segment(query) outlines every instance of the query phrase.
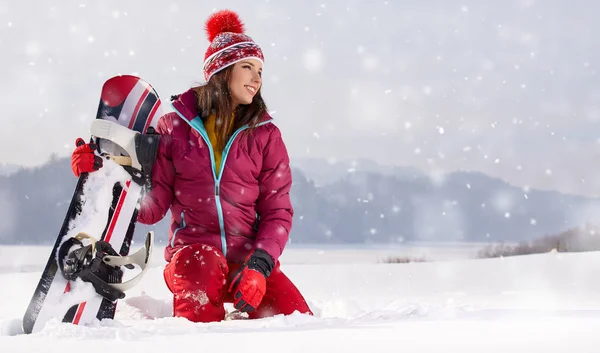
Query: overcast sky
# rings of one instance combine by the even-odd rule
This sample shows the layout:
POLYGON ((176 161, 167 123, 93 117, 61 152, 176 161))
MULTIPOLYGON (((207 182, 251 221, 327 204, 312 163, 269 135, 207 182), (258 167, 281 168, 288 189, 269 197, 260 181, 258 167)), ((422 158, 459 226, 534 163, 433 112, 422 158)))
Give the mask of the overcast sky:
POLYGON ((61 157, 70 155, 76 136, 88 136, 87 127, 96 114, 101 84, 115 74, 138 74, 152 84, 164 100, 202 81, 202 60, 208 44, 203 28, 206 17, 214 10, 228 8, 239 12, 251 37, 263 48, 265 56, 263 96, 283 133, 292 157, 322 157, 332 159, 372 158, 380 163, 413 166, 434 175, 455 170, 475 170, 504 179, 516 185, 600 196, 600 89, 599 2, 578 0, 372 1, 20 1, 0 1, 0 103, 2 107, 0 137, 0 162, 31 166, 45 162, 53 152, 61 157))

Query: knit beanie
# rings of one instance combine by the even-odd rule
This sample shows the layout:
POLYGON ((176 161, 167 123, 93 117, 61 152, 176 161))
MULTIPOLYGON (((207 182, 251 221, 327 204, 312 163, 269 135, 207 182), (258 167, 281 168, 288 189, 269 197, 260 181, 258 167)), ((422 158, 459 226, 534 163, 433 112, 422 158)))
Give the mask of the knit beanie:
POLYGON ((244 33, 244 25, 238 15, 234 12, 230 10, 221 10, 211 15, 207 20, 205 24, 205 28, 208 40, 211 43, 206 52, 203 69, 206 82, 216 73, 242 60, 250 58, 256 59, 263 63, 264 57, 261 49, 251 38, 244 33))

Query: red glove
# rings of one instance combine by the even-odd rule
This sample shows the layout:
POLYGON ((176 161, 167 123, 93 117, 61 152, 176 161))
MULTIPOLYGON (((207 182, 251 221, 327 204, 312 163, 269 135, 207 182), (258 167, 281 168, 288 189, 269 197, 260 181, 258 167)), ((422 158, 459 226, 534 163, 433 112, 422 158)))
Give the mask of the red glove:
POLYGON ((266 292, 266 279, 270 274, 273 268, 273 260, 264 250, 256 249, 234 276, 229 289, 230 293, 235 291, 234 298, 234 307, 243 312, 251 312, 257 309, 261 302, 266 292))
POLYGON ((81 138, 76 139, 76 149, 72 152, 71 164, 72 170, 75 176, 78 177, 83 173, 95 171, 101 168, 103 164, 103 161, 101 157, 94 154, 94 150, 97 148, 96 144, 91 143, 87 143, 81 138))

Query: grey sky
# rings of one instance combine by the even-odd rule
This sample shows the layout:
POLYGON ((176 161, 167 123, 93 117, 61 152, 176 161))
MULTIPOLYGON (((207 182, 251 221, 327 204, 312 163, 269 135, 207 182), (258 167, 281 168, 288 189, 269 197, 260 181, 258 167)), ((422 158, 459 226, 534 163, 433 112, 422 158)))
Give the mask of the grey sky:
POLYGON ((238 11, 246 24, 247 32, 265 51, 264 96, 282 130, 292 157, 371 158, 382 163, 414 166, 434 175, 459 169, 481 171, 519 185, 589 195, 600 195, 599 151, 600 103, 600 51, 598 44, 600 3, 596 1, 525 0, 431 1, 147 1, 0 1, 0 99, 2 118, 0 162, 36 165, 46 161, 51 153, 70 156, 76 136, 88 136, 87 126, 96 113, 101 85, 108 77, 121 73, 134 73, 151 82, 164 100, 202 81, 201 69, 204 53, 208 45, 202 26, 212 10, 228 8, 238 11))

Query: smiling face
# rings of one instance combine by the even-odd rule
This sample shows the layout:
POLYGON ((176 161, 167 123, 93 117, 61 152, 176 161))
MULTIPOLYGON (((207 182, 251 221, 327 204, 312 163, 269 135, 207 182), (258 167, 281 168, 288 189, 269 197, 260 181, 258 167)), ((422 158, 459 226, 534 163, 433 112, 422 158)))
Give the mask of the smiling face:
POLYGON ((229 82, 229 89, 231 96, 233 106, 236 107, 241 104, 246 105, 251 103, 254 97, 261 87, 262 83, 262 65, 260 61, 256 59, 246 59, 234 64, 229 82))

